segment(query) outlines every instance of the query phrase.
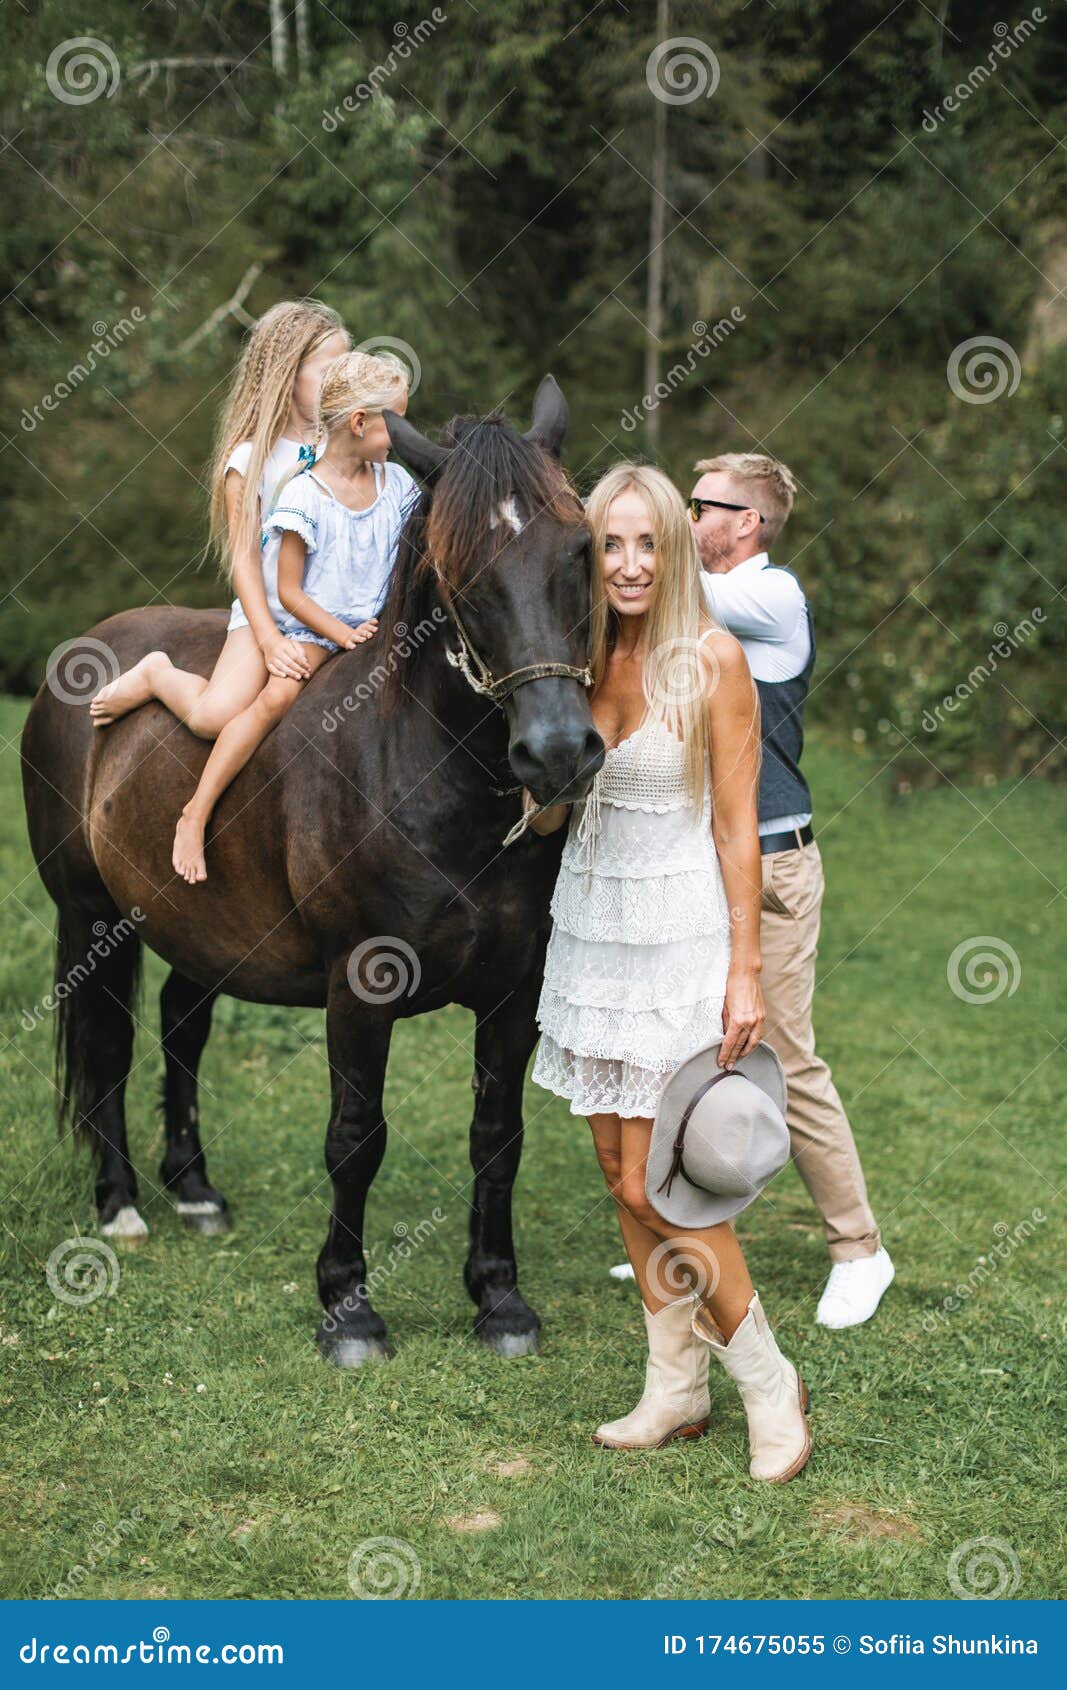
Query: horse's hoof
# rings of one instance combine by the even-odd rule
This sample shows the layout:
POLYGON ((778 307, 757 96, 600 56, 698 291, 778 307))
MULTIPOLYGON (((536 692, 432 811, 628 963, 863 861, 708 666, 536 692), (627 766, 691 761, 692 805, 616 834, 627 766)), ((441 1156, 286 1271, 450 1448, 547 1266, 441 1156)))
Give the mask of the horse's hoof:
POLYGON ((175 1211, 187 1229, 202 1236, 210 1236, 228 1233, 232 1228, 232 1222, 225 1206, 211 1201, 177 1201, 174 1206, 175 1211))
POLYGON ((476 1328, 476 1335, 483 1344, 495 1354, 505 1358, 514 1358, 540 1353, 540 1343, 539 1332, 535 1329, 523 1332, 481 1333, 476 1328))
POLYGON ((149 1235, 149 1228, 134 1205, 123 1205, 111 1219, 101 1225, 101 1232, 104 1237, 115 1239, 127 1245, 137 1245, 149 1235))
POLYGON ((321 1353, 332 1365, 345 1370, 354 1370, 368 1365, 379 1364, 389 1359, 393 1353, 384 1339, 347 1337, 324 1333, 320 1329, 317 1340, 321 1353))

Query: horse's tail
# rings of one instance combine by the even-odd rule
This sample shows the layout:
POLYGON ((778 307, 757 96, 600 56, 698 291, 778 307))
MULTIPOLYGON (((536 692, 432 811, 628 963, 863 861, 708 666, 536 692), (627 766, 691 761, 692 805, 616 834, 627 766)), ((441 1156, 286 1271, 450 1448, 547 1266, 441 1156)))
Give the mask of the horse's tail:
POLYGON ((119 1045, 128 1046, 131 1040, 131 1010, 140 985, 142 946, 135 924, 105 897, 90 908, 70 903, 58 903, 54 993, 57 1007, 55 1064, 58 1099, 57 1126, 60 1135, 69 1130, 94 1143, 94 1111, 104 1100, 100 1078, 113 1072, 119 1045))

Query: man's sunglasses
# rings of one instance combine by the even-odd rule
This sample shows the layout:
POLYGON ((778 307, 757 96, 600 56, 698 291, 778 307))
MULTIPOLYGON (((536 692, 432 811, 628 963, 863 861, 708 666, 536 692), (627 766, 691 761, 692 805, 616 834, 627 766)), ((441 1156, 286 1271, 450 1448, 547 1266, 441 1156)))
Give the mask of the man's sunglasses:
MULTIPOLYGON (((705 509, 710 508, 719 508, 737 511, 742 511, 756 508, 748 506, 711 499, 702 499, 694 497, 688 501, 688 506, 693 522, 699 522, 705 509)), ((757 511, 761 525, 765 522, 764 516, 757 511)))

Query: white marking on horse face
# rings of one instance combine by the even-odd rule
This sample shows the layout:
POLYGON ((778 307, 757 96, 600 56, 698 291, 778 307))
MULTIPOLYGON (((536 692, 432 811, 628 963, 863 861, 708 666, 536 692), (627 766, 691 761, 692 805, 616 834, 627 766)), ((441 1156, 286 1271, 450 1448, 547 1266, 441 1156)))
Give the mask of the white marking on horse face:
POLYGON ((501 521, 506 521, 517 536, 524 527, 514 495, 509 495, 500 505, 490 520, 491 527, 495 529, 501 521))

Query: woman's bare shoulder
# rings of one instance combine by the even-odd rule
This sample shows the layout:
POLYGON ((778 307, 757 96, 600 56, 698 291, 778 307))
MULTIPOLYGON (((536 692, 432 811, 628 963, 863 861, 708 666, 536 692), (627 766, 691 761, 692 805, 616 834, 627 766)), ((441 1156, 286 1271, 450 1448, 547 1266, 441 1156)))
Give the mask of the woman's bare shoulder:
POLYGON ((723 680, 737 684, 746 684, 750 679, 750 672, 745 652, 736 637, 724 629, 709 626, 702 629, 699 642, 702 661, 709 681, 717 684, 723 680))

